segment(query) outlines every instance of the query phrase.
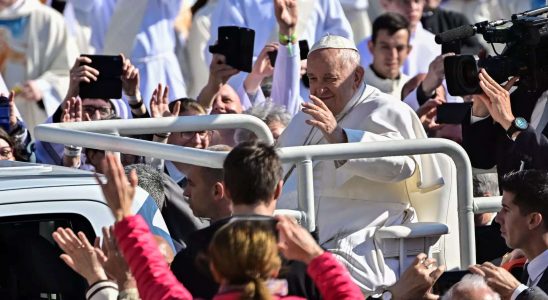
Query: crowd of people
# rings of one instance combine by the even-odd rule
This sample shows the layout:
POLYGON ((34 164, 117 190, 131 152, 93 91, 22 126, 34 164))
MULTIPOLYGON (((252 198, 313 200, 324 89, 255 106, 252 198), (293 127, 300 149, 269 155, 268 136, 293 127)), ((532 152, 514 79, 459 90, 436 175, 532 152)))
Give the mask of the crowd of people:
MULTIPOLYGON (((180 0, 0 0, 0 158, 77 168, 104 174, 108 182, 99 182, 117 223, 103 230, 103 241, 90 242, 84 234, 60 227, 52 237, 65 253, 60 258, 88 281, 87 299, 438 299, 548 299, 548 274, 544 276, 548 257, 548 149, 548 82, 540 82, 534 90, 524 87, 515 76, 500 84, 483 68, 478 75, 481 93, 460 97, 449 94, 445 77, 444 59, 457 53, 443 53, 433 35, 462 25, 501 18, 543 5, 537 1, 501 0, 270 0, 198 0, 190 4, 180 0), (433 154, 312 162, 317 231, 310 233, 289 216, 274 216, 275 209, 298 209, 296 165, 282 165, 275 149, 284 147, 431 138, 448 138, 462 145, 478 172, 474 176, 474 197, 502 196, 502 211, 476 215, 477 263, 463 279, 442 295, 431 288, 446 269, 424 254, 409 257, 404 271, 390 244, 378 242, 378 228, 421 221, 411 202, 410 185, 421 194, 428 194, 446 184, 433 154), (178 146, 228 153, 222 170, 121 153, 120 158, 102 150, 36 140, 32 131, 38 124, 205 115, 212 114, 249 114, 265 122, 276 142, 268 146, 244 128, 161 133, 131 137, 178 146), (209 53, 208 46, 216 44, 220 26, 238 26, 254 29, 253 64, 249 74, 229 65, 229 57, 242 53, 209 53), (100 80, 104 74, 92 66, 93 57, 78 54, 118 55, 121 65, 121 99, 85 97, 81 87, 100 80), (150 230, 145 220, 130 209, 137 185, 149 193, 165 221, 168 237, 150 230), (442 124, 435 117, 441 104, 471 102, 471 110, 461 124, 442 124), (515 278, 509 264, 524 257, 523 278, 515 278), (300 39, 312 46, 304 56, 300 39)), ((483 55, 497 52, 476 35, 462 41, 462 52, 483 55)))

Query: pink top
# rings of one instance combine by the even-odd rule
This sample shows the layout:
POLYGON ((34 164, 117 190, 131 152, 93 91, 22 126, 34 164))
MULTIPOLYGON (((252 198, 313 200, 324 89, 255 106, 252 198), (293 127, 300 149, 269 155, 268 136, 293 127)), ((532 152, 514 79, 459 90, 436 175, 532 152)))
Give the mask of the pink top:
MULTIPOLYGON (((171 272, 149 230, 148 226, 139 214, 125 218, 116 224, 114 231, 120 248, 136 281, 140 296, 144 300, 175 299, 184 300, 194 298, 171 272)), ((346 269, 335 258, 332 254, 326 252, 311 261, 308 267, 307 272, 318 288, 325 300, 364 299, 363 295, 359 289, 352 281, 346 269)), ((216 295, 213 300, 224 300, 239 299, 239 292, 229 292, 216 295)), ((274 298, 290 300, 303 298, 292 296, 274 298)))

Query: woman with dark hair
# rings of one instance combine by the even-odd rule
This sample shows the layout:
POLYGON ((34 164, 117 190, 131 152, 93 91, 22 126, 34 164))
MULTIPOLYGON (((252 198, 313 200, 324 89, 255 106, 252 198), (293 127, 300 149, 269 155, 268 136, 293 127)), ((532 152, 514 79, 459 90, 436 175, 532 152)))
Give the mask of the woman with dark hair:
POLYGON ((13 139, 4 129, 0 128, 0 160, 23 161, 28 161, 23 153, 24 151, 17 146, 13 139))

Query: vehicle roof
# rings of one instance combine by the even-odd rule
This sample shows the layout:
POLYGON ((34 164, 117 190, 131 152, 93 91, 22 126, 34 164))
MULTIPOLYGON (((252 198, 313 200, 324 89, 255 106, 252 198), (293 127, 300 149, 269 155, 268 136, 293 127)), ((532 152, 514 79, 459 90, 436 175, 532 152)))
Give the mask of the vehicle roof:
POLYGON ((93 172, 71 168, 42 164, 37 164, 2 160, 0 163, 0 191, 44 187, 67 186, 90 185, 97 185, 93 172))

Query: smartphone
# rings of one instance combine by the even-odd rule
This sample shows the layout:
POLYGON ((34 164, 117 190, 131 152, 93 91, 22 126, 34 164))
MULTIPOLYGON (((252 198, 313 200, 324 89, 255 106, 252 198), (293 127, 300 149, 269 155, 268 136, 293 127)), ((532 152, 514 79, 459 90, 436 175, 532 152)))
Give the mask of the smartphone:
POLYGON ((91 63, 85 63, 82 65, 87 65, 98 70, 99 74, 97 81, 93 81, 89 83, 85 82, 80 82, 80 92, 79 94, 82 99, 87 98, 114 99, 120 99, 122 96, 122 81, 121 77, 123 72, 123 62, 121 56, 101 55, 92 55, 82 54, 81 56, 87 57, 91 59, 91 63))
POLYGON ((252 69, 254 46, 255 31, 249 28, 234 26, 220 26, 218 29, 218 37, 217 44, 209 46, 209 52, 224 55, 226 59, 226 64, 231 66, 236 69, 249 73, 252 69))
POLYGON ((10 121, 9 123, 10 117, 10 108, 9 101, 8 97, 0 96, 0 127, 6 131, 8 134, 10 130, 10 121))
POLYGON ((467 270, 460 270, 458 271, 447 271, 442 274, 435 283, 433 287, 433 293, 440 296, 445 294, 451 287, 462 279, 466 275, 472 273, 467 270))
MULTIPOLYGON (((299 43, 300 52, 300 56, 301 60, 306 60, 309 52, 309 46, 307 40, 300 40, 299 43)), ((303 85, 307 88, 311 87, 310 86, 309 83, 309 79, 306 73, 301 77, 301 78, 303 85)))
MULTIPOLYGON (((299 42, 300 56, 300 60, 304 60, 307 59, 307 56, 309 52, 309 48, 307 40, 300 40, 299 42)), ((278 52, 279 51, 275 50, 267 53, 271 64, 274 68, 278 52)))
POLYGON ((470 119, 472 104, 471 102, 466 102, 464 103, 446 103, 442 104, 437 107, 437 113, 436 122, 439 124, 462 124, 470 119))

